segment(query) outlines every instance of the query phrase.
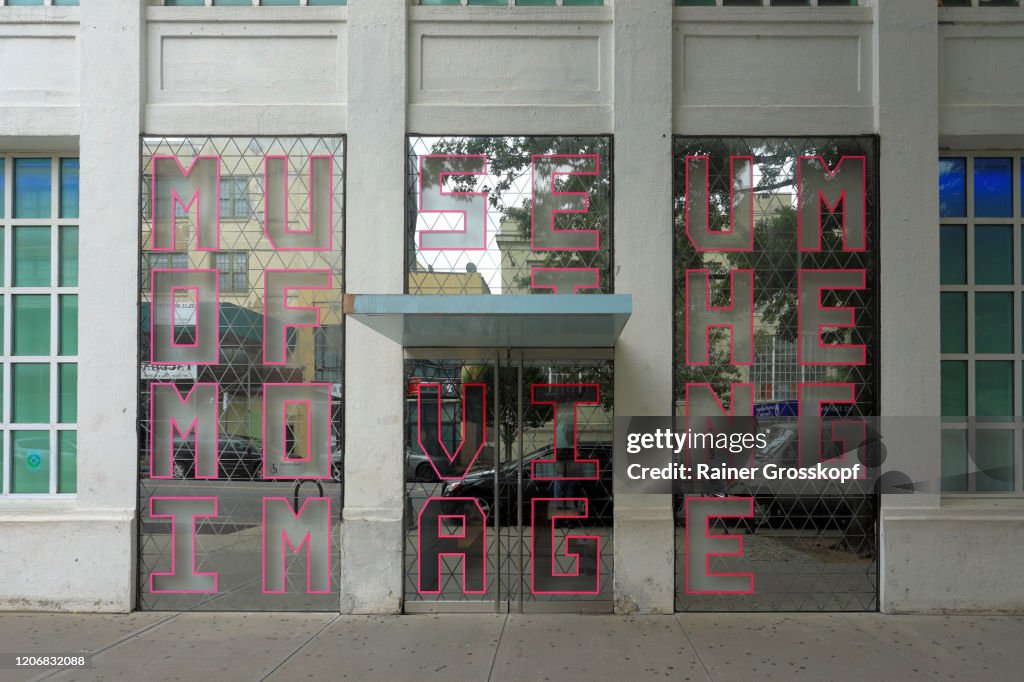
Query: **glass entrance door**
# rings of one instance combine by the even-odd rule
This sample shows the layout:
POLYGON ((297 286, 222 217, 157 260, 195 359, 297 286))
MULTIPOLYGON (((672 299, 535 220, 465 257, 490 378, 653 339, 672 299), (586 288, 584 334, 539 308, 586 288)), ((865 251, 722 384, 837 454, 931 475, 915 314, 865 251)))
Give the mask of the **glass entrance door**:
POLYGON ((612 587, 612 351, 495 351, 465 352, 408 350, 405 377, 405 486, 406 494, 405 607, 408 612, 426 610, 611 611, 612 587))

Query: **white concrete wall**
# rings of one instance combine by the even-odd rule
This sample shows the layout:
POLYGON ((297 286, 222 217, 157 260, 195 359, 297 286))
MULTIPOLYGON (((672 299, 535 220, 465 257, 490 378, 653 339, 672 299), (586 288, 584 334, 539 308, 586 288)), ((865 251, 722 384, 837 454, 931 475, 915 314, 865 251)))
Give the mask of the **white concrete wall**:
MULTIPOLYGON (((936 10, 934 0, 879 0, 860 8, 673 8, 670 0, 617 0, 599 8, 418 7, 405 0, 351 0, 348 8, 163 8, 128 0, 88 1, 80 8, 0 8, 0 150, 68 150, 80 136, 82 175, 79 490, 78 498, 52 501, 0 500, 0 575, 0 608, 128 610, 133 604, 136 442, 135 332, 138 134, 348 134, 346 281, 350 293, 397 293, 403 291, 405 134, 613 134, 616 139, 616 291, 634 294, 635 313, 616 352, 616 414, 668 414, 671 409, 671 134, 755 135, 880 134, 882 159, 882 404, 884 414, 938 414, 938 279, 936 157, 939 144, 1020 148, 1024 84, 1020 77, 1024 16, 1018 10, 936 10), (22 569, 42 555, 52 560, 28 576, 22 569)), ((346 329, 346 503, 342 547, 342 611, 387 614, 400 610, 402 589, 402 350, 356 324, 346 329)), ((936 495, 885 501, 883 529, 883 610, 1021 610, 1019 582, 991 568, 1018 564, 1024 540, 1024 505, 1020 502, 942 504, 936 495), (952 568, 984 551, 989 564, 974 566, 983 579, 967 580, 952 568)), ((671 611, 674 585, 671 504, 660 498, 619 499, 616 511, 616 608, 623 613, 671 611)), ((937 436, 905 444, 937 472, 937 436)))

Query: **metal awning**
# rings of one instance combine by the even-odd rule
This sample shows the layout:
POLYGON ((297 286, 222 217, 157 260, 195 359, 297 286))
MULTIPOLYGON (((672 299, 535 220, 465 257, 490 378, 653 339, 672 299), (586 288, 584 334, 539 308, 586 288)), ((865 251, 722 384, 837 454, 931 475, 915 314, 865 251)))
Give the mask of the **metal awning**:
POLYGON ((614 346, 632 311, 632 296, 627 294, 554 295, 371 295, 346 295, 345 311, 349 316, 407 348, 449 347, 460 348, 606 348, 614 346))

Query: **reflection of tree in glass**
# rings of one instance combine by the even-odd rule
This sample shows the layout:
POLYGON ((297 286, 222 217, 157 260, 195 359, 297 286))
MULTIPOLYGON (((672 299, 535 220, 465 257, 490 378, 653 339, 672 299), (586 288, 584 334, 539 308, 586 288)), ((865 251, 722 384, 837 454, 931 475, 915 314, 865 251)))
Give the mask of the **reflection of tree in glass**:
MULTIPOLYGON (((729 270, 753 269, 755 282, 755 313, 760 319, 755 331, 755 350, 763 353, 772 335, 787 341, 797 341, 797 270, 802 269, 867 269, 869 288, 873 286, 869 253, 843 252, 842 203, 834 213, 823 207, 821 251, 800 253, 797 248, 797 160, 799 156, 821 156, 831 169, 845 156, 870 156, 867 138, 838 139, 682 139, 677 142, 675 170, 676 194, 676 294, 680 302, 685 300, 685 269, 705 268, 711 272, 711 305, 728 305, 731 299, 729 270), (750 177, 745 166, 738 164, 731 169, 730 156, 754 156, 754 250, 718 254, 697 252, 686 235, 685 216, 686 156, 710 156, 708 161, 709 219, 711 231, 729 229, 731 187, 745 187, 750 177)), ((728 362, 727 332, 712 330, 712 363, 707 367, 692 367, 676 362, 678 399, 682 399, 686 382, 710 382, 722 400, 728 399, 730 386, 740 371, 728 362)), ((835 290, 824 293, 823 305, 856 308, 858 328, 825 330, 822 336, 824 343, 870 344, 874 316, 869 307, 872 298, 867 291, 835 290)), ((685 353, 685 305, 677 305, 677 354, 685 353)), ((830 380, 863 382, 855 368, 836 368, 830 371, 830 380)), ((860 401, 873 402, 862 385, 860 401)))
MULTIPOLYGON (((601 293, 610 293, 613 289, 609 268, 611 237, 611 190, 610 139, 595 137, 484 137, 474 138, 452 137, 438 139, 432 146, 431 154, 484 154, 487 158, 490 177, 498 180, 491 186, 477 187, 478 176, 452 177, 451 184, 455 192, 488 190, 489 204, 500 212, 504 220, 515 222, 520 232, 519 238, 529 240, 531 233, 531 172, 533 155, 566 154, 596 154, 599 158, 600 169, 597 175, 559 175, 554 183, 558 192, 587 192, 589 210, 585 213, 566 213, 558 215, 556 222, 558 230, 598 230, 601 249, 594 251, 561 250, 544 252, 539 267, 564 268, 596 268, 600 271, 601 293)), ((528 270, 516 274, 513 281, 519 289, 533 293, 550 293, 548 289, 532 289, 528 270)), ((427 177, 424 182, 438 182, 427 177)))

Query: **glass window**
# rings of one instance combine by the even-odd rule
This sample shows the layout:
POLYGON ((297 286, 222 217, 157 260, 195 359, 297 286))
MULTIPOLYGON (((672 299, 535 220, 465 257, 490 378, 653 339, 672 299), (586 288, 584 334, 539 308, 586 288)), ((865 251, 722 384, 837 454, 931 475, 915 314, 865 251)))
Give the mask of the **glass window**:
POLYGON ((11 492, 23 494, 36 494, 49 492, 50 462, 49 432, 41 430, 22 431, 18 430, 12 432, 11 446, 13 462, 11 469, 11 492))
POLYGON ((0 471, 8 471, 0 495, 39 494, 71 494, 77 491, 76 434, 77 404, 77 322, 79 179, 78 158, 0 157, 0 177, 10 180, 11 211, 0 211, 0 382, 0 422, 21 427, 0 432, 0 471), (3 268, 4 251, 9 248, 9 268, 3 268))
POLYGON ((980 417, 1011 417, 1014 413, 1013 384, 1013 361, 977 361, 975 379, 976 386, 975 405, 975 414, 980 417))
POLYGON ((940 240, 941 259, 940 266, 940 284, 966 284, 967 274, 967 246, 964 226, 944 225, 941 227, 940 240))
POLYGON ((999 492, 1012 491, 1014 483, 1014 431, 999 429, 977 429, 975 455, 977 467, 975 487, 978 492, 999 492))
POLYGON ((50 251, 51 227, 28 227, 20 226, 13 228, 13 250, 14 286, 21 287, 47 287, 51 285, 50 274, 50 251))
POLYGON ((221 292, 234 292, 246 293, 249 289, 249 267, 248 263, 249 253, 245 251, 222 251, 213 254, 213 266, 219 272, 221 292))
POLYGON ((12 378, 11 383, 13 422, 22 423, 44 424, 50 421, 50 376, 49 365, 42 363, 17 363, 12 365, 12 378))
POLYGON ((976 157, 974 161, 974 216, 979 217, 1011 217, 1013 213, 1013 207, 1012 158, 998 158, 976 157))
POLYGON ((51 214, 51 160, 35 158, 15 158, 14 163, 14 169, 13 218, 49 218, 51 214))
POLYGON ((1008 226, 980 226, 974 227, 975 267, 975 284, 1013 284, 1013 259, 1014 253, 1012 228, 1008 226))
POLYGON ((13 300, 12 318, 13 336, 13 354, 31 356, 50 356, 50 295, 14 295, 13 300))
POLYGON ((942 479, 941 490, 945 492, 964 492, 968 491, 967 440, 968 431, 964 430, 947 429, 942 431, 941 446, 941 475, 942 479))
POLYGON ((960 155, 940 158, 940 223, 941 391, 942 413, 948 430, 943 433, 943 492, 1006 492, 1015 490, 1014 441, 1024 436, 1024 424, 1012 420, 1019 407, 1015 397, 1024 376, 1024 341, 1021 326, 1024 315, 1024 288, 1019 275, 1024 261, 1024 230, 1019 193, 1021 185, 1019 154, 960 155), (1000 430, 994 424, 1013 424, 1000 430))
POLYGON ((967 415, 967 361, 952 361, 944 360, 941 364, 941 412, 943 417, 962 417, 967 415))
POLYGON ((979 292, 975 294, 975 340, 977 353, 1012 353, 1014 348, 1013 337, 1013 294, 1009 292, 1005 293, 979 292))
POLYGON ((941 351, 945 353, 967 353, 967 294, 960 292, 943 292, 941 296, 941 351))
POLYGON ((61 179, 60 218, 78 219, 79 215, 79 159, 61 159, 61 179))
POLYGON ((220 204, 221 218, 227 220, 248 220, 251 216, 251 209, 248 196, 249 176, 229 176, 221 178, 220 197, 220 204))
POLYGON ((940 217, 963 217, 967 215, 966 204, 966 158, 941 158, 939 163, 940 203, 940 217))

